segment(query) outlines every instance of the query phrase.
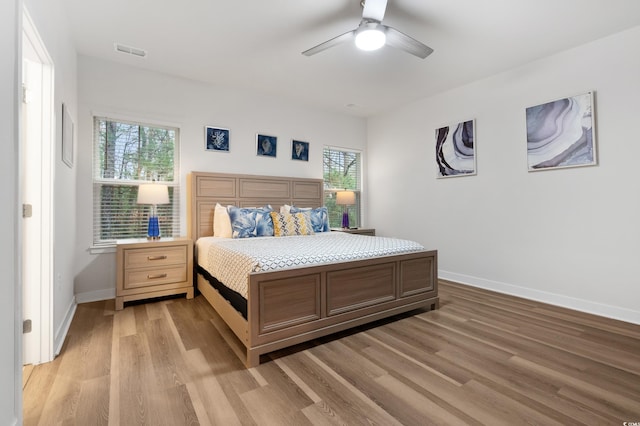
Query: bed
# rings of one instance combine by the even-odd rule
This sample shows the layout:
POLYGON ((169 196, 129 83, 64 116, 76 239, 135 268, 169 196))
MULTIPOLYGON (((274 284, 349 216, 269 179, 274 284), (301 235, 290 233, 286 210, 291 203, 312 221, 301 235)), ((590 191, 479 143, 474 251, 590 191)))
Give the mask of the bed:
MULTIPOLYGON (((198 265, 198 259, 204 258, 202 244, 208 237, 212 237, 216 204, 242 207, 271 206, 275 212, 285 205, 292 205, 301 208, 313 208, 323 205, 323 181, 319 179, 278 177, 201 172, 193 172, 188 175, 187 196, 187 227, 189 237, 196 241, 195 257, 197 289, 213 307, 233 332, 241 344, 243 362, 248 368, 259 364, 261 355, 336 332, 420 308, 438 309, 437 268, 437 251, 420 248, 410 251, 364 259, 323 261, 318 264, 300 264, 280 269, 250 272, 246 280, 246 288, 244 309, 239 307, 224 285, 209 274, 204 265, 198 265)), ((259 237, 254 243, 261 239, 277 239, 281 237, 259 237)), ((378 238, 367 236, 349 236, 345 237, 378 238)), ((325 235, 326 239, 335 236, 325 235)))

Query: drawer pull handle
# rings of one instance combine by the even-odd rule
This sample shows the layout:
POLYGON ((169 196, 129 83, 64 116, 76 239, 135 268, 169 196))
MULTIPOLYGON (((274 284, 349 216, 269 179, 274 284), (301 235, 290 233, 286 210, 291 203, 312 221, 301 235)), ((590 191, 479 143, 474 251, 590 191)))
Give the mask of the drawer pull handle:
POLYGON ((152 261, 157 260, 163 260, 167 259, 167 255, 161 255, 157 256, 148 256, 148 260, 152 261))
POLYGON ((147 279, 159 279, 166 278, 167 276, 167 274, 165 273, 161 274, 157 274, 153 275, 151 274, 147 275, 147 279))

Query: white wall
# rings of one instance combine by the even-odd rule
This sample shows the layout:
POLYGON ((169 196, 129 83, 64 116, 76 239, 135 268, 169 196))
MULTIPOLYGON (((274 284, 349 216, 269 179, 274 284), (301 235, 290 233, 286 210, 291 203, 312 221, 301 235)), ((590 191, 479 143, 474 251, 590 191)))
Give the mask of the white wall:
POLYGON ((0 211, 0 268, 3 272, 3 290, 0 299, 0 361, 0 425, 18 425, 22 419, 21 406, 21 364, 20 313, 19 269, 17 263, 16 249, 18 245, 18 202, 17 191, 18 181, 17 176, 18 142, 19 141, 17 103, 20 49, 19 40, 22 4, 20 0, 0 1, 0 50, 3 59, 0 63, 0 139, 4 154, 0 158, 0 178, 4 184, 0 186, 0 197, 5 201, 0 211))
POLYGON ((379 233, 416 239, 428 247, 439 249, 439 273, 441 277, 640 323, 640 282, 636 268, 640 247, 640 183, 637 160, 640 156, 636 127, 640 94, 640 31, 639 27, 420 101, 388 114, 373 118, 368 122, 369 188, 369 222, 379 233), (591 90, 595 90, 599 166, 527 173, 525 107, 591 90), (476 119, 477 176, 436 179, 434 130, 445 123, 476 119))
POLYGON ((115 297, 115 253, 91 254, 89 250, 92 243, 92 173, 92 113, 105 114, 118 118, 127 118, 155 123, 173 124, 180 128, 180 159, 182 196, 181 203, 181 230, 186 234, 186 175, 191 171, 205 171, 322 178, 322 150, 324 145, 342 146, 364 151, 366 144, 366 123, 364 119, 331 113, 285 100, 237 89, 215 86, 148 71, 107 61, 81 56, 78 61, 79 127, 77 207, 77 263, 75 290, 79 301, 115 297), (230 153, 206 152, 204 148, 204 125, 225 127, 231 130, 230 153), (256 157, 256 132, 278 136, 277 158, 256 157), (292 137, 310 142, 310 154, 309 163, 290 160, 290 145, 292 137))
POLYGON ((75 231, 76 211, 68 206, 75 206, 76 167, 70 169, 62 161, 62 104, 69 108, 74 123, 78 123, 77 90, 77 61, 76 54, 62 6, 58 0, 25 0, 25 5, 53 61, 55 82, 54 97, 56 132, 53 163, 54 175, 54 218, 53 241, 54 248, 53 271, 53 318, 54 350, 59 351, 67 331, 75 306, 73 281, 74 277, 75 231))

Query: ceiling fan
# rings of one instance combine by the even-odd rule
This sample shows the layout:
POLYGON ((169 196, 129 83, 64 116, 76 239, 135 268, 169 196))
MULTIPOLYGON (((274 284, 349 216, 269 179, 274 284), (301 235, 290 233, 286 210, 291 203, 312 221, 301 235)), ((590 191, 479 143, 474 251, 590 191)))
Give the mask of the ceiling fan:
POLYGON ((311 56, 341 43, 349 41, 355 38, 355 43, 357 47, 363 50, 375 50, 380 48, 386 44, 393 47, 400 49, 423 59, 432 53, 433 49, 394 28, 382 24, 386 9, 387 0, 362 0, 363 10, 362 20, 356 29, 343 34, 331 39, 301 53, 307 56, 311 56))

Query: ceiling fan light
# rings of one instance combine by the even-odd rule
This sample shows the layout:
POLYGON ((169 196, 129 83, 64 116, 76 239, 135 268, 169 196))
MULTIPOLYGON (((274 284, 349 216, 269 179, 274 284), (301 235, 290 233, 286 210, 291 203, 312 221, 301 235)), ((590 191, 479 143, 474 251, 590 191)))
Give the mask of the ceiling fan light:
POLYGON ((377 29, 368 29, 358 32, 355 39, 355 43, 358 48, 365 51, 371 51, 376 50, 380 48, 385 45, 386 41, 386 36, 384 32, 377 29))

